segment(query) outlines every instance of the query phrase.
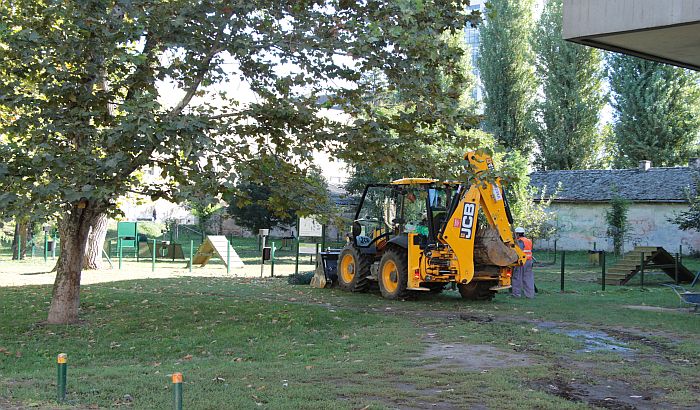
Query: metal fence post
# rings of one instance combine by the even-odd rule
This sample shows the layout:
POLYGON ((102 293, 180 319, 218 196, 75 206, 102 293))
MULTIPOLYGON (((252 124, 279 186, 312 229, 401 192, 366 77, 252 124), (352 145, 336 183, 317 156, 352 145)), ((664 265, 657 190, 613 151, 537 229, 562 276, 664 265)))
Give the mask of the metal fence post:
POLYGON ((193 247, 194 241, 192 240, 190 241, 189 260, 189 272, 192 272, 193 256, 193 247))
POLYGON ((641 288, 643 291, 644 287, 644 269, 645 253, 643 252, 641 252, 640 259, 640 270, 641 278, 640 276, 641 282, 641 288))
POLYGON ((230 248, 231 246, 229 241, 227 240, 226 264, 227 274, 230 273, 230 248))
POLYGON ((276 248, 275 243, 276 242, 271 242, 271 277, 274 277, 275 255, 276 248))
POLYGON ((679 261, 678 263, 679 258, 679 254, 676 254, 676 257, 674 262, 675 284, 678 285, 679 283, 678 273, 678 269, 679 261))
POLYGON ((156 271, 155 270, 156 258, 156 239, 153 239, 152 258, 152 272, 156 271))
POLYGON ((602 272, 601 270, 602 276, 602 291, 605 291, 606 283, 606 252, 602 251, 600 255, 602 259, 601 262, 602 272))
POLYGON ((48 238, 47 233, 48 232, 44 231, 44 252, 43 254, 44 258, 44 262, 47 262, 48 254, 48 238))
POLYGON ((563 292, 565 288, 564 281, 566 280, 564 279, 565 273, 565 251, 562 251, 561 260, 561 269, 560 284, 561 292, 563 292))
POLYGON ((123 269, 122 268, 122 264, 123 248, 122 239, 120 236, 118 239, 118 249, 119 265, 119 270, 123 269))

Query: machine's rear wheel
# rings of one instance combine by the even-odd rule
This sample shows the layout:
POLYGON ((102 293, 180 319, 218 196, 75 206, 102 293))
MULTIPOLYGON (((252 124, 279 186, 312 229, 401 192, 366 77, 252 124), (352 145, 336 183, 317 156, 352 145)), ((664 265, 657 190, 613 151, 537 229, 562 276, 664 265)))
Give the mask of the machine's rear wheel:
POLYGON ((370 273, 371 260, 368 256, 362 255, 356 247, 351 245, 346 245, 339 255, 337 271, 338 284, 341 289, 348 291, 357 292, 366 291, 370 285, 368 277, 370 273))
POLYGON ((459 292, 463 299, 473 300, 488 301, 493 299, 496 293, 496 292, 489 289, 494 283, 487 281, 473 281, 466 284, 459 284, 457 285, 459 292))
POLYGON ((384 254, 379 264, 378 279, 380 290, 383 297, 389 299, 398 299, 406 296, 407 280, 407 257, 406 253, 395 249, 389 249, 384 254))

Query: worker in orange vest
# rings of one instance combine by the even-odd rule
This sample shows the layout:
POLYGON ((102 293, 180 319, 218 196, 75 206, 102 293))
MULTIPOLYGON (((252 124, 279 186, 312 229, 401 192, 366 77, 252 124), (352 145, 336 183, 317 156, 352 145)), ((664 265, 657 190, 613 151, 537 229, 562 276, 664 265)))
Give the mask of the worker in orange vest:
POLYGON ((521 227, 517 227, 515 230, 517 243, 526 255, 526 262, 525 264, 514 269, 512 280, 512 296, 519 297, 522 295, 528 298, 535 298, 535 289, 533 267, 532 242, 529 238, 525 237, 525 230, 521 227))

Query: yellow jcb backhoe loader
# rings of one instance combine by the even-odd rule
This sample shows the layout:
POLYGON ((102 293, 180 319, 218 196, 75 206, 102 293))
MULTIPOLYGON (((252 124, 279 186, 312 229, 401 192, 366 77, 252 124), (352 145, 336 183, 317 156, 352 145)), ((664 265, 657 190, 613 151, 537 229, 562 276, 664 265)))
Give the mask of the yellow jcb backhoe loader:
POLYGON ((515 242, 512 231, 512 218, 499 178, 492 183, 479 177, 493 168, 491 156, 470 151, 465 157, 475 175, 470 186, 454 182, 446 182, 424 178, 405 178, 386 184, 371 184, 366 187, 358 206, 348 243, 337 256, 337 278, 319 269, 312 283, 317 286, 326 282, 336 282, 341 289, 355 292, 368 290, 373 282, 377 282, 382 295, 389 299, 403 298, 414 292, 439 292, 448 284, 455 283, 463 298, 475 300, 491 300, 497 291, 510 288, 512 268, 525 262, 526 257, 515 242), (479 223, 480 209, 487 220, 479 223))

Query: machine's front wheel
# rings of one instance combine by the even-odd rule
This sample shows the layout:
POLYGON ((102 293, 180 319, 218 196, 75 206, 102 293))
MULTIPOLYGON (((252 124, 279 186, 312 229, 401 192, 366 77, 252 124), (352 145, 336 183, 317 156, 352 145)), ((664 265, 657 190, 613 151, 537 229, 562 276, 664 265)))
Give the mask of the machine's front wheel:
POLYGON ((459 284, 457 285, 459 292, 463 299, 472 300, 488 301, 492 300, 495 296, 496 292, 489 289, 494 284, 489 281, 473 281, 466 284, 459 284))
POLYGON ((398 299, 406 296, 406 291, 408 279, 407 274, 407 257, 406 253, 395 249, 390 249, 385 252, 380 262, 378 276, 378 280, 381 293, 384 298, 391 299, 398 299))
POLYGON ((371 261, 369 257, 362 255, 356 247, 351 245, 346 245, 341 252, 338 258, 338 265, 337 270, 338 284, 341 289, 354 292, 366 291, 369 287, 369 281, 368 277, 370 272, 371 261))

